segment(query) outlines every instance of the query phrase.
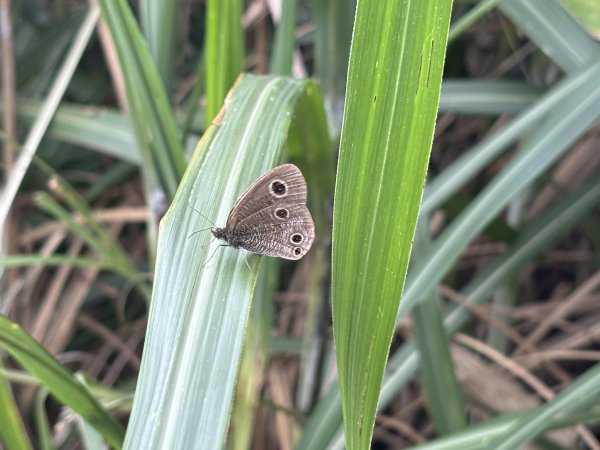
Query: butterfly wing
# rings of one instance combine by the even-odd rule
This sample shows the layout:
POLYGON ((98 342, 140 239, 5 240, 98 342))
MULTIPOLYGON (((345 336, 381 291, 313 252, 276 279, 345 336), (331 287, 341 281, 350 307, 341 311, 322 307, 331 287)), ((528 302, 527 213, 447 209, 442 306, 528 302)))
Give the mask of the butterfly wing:
POLYGON ((233 208, 228 218, 226 226, 239 246, 255 253, 295 260, 300 259, 310 248, 314 239, 314 223, 306 206, 307 194, 306 182, 300 170, 293 164, 284 164, 271 170, 254 182, 242 195, 233 208))

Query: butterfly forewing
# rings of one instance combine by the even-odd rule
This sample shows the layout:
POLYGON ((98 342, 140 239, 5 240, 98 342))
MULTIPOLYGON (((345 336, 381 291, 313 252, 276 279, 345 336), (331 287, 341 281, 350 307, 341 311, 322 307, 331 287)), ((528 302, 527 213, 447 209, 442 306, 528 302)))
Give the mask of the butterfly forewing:
POLYGON ((306 205, 307 197, 307 191, 305 179, 299 169, 294 164, 284 164, 273 169, 256 180, 241 196, 233 207, 228 217, 226 227, 229 229, 235 229, 238 223, 242 220, 247 219, 255 213, 266 207, 273 205, 282 201, 306 205), (269 185, 277 181, 281 181, 287 185, 288 189, 284 196, 277 196, 273 195, 269 185))

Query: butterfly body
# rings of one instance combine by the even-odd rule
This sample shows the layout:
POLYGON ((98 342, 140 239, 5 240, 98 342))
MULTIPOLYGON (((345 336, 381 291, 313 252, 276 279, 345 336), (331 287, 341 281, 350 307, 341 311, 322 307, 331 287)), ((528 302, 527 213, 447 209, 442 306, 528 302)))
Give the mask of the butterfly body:
POLYGON ((242 195, 230 212, 225 227, 212 229, 212 233, 216 238, 221 239, 234 248, 242 248, 258 254, 296 260, 304 256, 314 242, 314 223, 306 205, 307 191, 305 179, 298 168, 291 164, 284 164, 273 169, 256 180, 242 195))

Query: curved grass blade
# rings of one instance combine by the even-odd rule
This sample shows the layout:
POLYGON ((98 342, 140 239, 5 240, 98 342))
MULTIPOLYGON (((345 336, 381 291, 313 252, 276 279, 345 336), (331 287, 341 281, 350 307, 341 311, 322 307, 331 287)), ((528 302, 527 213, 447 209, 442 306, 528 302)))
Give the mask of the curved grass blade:
POLYGON ((494 133, 489 138, 473 147, 462 155, 451 165, 429 183, 426 187, 420 214, 427 215, 453 195, 487 165, 500 155, 502 151, 515 144, 518 138, 532 130, 561 105, 568 101, 574 95, 581 95, 581 89, 588 92, 590 88, 590 79, 599 73, 597 67, 587 67, 570 75, 549 90, 536 102, 516 117, 510 124, 494 133))
POLYGON ((99 16, 99 9, 92 5, 75 38, 64 63, 56 77, 47 97, 43 104, 23 146, 22 150, 0 194, 0 229, 4 227, 5 222, 14 198, 32 160, 73 74, 93 31, 99 16))
MULTIPOLYGON (((577 223, 581 222, 600 201, 600 177, 596 177, 580 189, 569 195, 559 204, 527 225, 517 240, 496 260, 459 292, 461 297, 476 305, 481 305, 489 298, 497 287, 501 285, 564 233, 577 223)), ((307 424, 297 448, 299 450, 306 450, 314 448, 327 448, 337 430, 341 436, 341 405, 337 387, 333 386, 328 394, 318 403, 307 424)), ((420 367, 420 360, 413 342, 407 342, 389 360, 387 373, 382 388, 379 407, 384 408, 396 397, 398 392, 415 376, 420 367)), ((455 333, 464 327, 472 317, 470 309, 464 305, 449 312, 443 321, 448 335, 455 333)), ((455 435, 470 441, 477 438, 469 437, 468 432, 455 435)), ((452 442, 453 437, 449 436, 447 442, 452 442)))
POLYGON ((0 422, 2 425, 0 428, 0 447, 9 450, 24 450, 33 448, 27 434, 25 427, 14 399, 10 385, 3 372, 4 366, 3 360, 0 360, 0 422))
POLYGON ((405 315, 420 297, 422 292, 441 280, 469 242, 507 205, 509 201, 529 186, 569 149, 572 144, 600 119, 600 85, 597 80, 600 75, 600 63, 597 62, 582 70, 578 85, 563 103, 560 110, 554 111, 523 144, 521 150, 503 170, 449 226, 435 241, 429 256, 417 262, 412 267, 407 280, 407 286, 399 313, 399 317, 405 315))
MULTIPOLYGON (((236 85, 225 104, 220 120, 208 129, 198 145, 172 204, 161 223, 152 302, 143 359, 125 446, 132 449, 177 448, 220 448, 225 440, 245 329, 261 257, 229 248, 218 248, 209 231, 189 237, 191 233, 211 225, 190 206, 216 224, 223 225, 231 208, 241 193, 260 175, 282 160, 292 116, 297 121, 312 123, 312 129, 306 128, 306 146, 296 162, 303 169, 311 191, 316 171, 328 166, 327 144, 313 139, 307 135, 326 136, 326 123, 314 119, 324 116, 320 97, 312 82, 276 77, 260 77, 245 75, 236 85), (313 105, 310 112, 296 106, 303 98, 313 105), (248 270, 245 259, 253 270, 248 270)), ((317 224, 321 212, 313 207, 317 224)))
POLYGON ((499 3, 500 10, 509 17, 511 21, 524 30, 528 37, 534 41, 551 59, 565 71, 570 72, 576 71, 597 61, 600 56, 600 46, 574 19, 556 0, 549 0, 542 2, 526 0, 505 0, 499 3))
POLYGON ((26 369, 39 380, 54 397, 77 413, 96 429, 113 448, 120 449, 124 438, 124 430, 102 407, 89 392, 84 385, 71 374, 49 353, 20 327, 5 316, 0 315, 0 345, 16 360, 26 369))
POLYGON ((492 441, 485 449, 490 450, 517 450, 545 430, 553 419, 561 416, 568 416, 583 401, 588 402, 592 399, 600 397, 600 364, 596 364, 582 374, 552 400, 530 412, 508 428, 503 434, 492 441))
POLYGON ((178 133, 173 115, 161 80, 138 26, 128 5, 124 0, 99 0, 102 16, 108 27, 118 56, 125 83, 127 100, 138 146, 142 155, 142 165, 148 198, 153 210, 158 208, 149 200, 157 198, 157 192, 164 192, 168 198, 172 198, 185 168, 184 153, 178 137, 178 133))
POLYGON ((175 75, 176 61, 175 62, 176 47, 179 30, 181 0, 162 1, 150 0, 141 0, 140 5, 141 21, 145 36, 148 43, 149 50, 153 57, 158 71, 164 84, 166 92, 169 92, 175 75))

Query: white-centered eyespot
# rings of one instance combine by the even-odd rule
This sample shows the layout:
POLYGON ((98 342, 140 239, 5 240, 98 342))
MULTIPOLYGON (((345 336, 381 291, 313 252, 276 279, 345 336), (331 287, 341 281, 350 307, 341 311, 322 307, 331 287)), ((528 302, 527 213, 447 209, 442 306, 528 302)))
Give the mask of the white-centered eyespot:
POLYGON ((274 214, 275 217, 280 220, 284 220, 288 218, 289 216, 289 211, 285 208, 280 207, 275 209, 274 214))
POLYGON ((269 188, 270 194, 278 198, 282 198, 286 196, 288 193, 288 187, 286 183, 283 181, 278 179, 271 182, 270 181, 269 188))

